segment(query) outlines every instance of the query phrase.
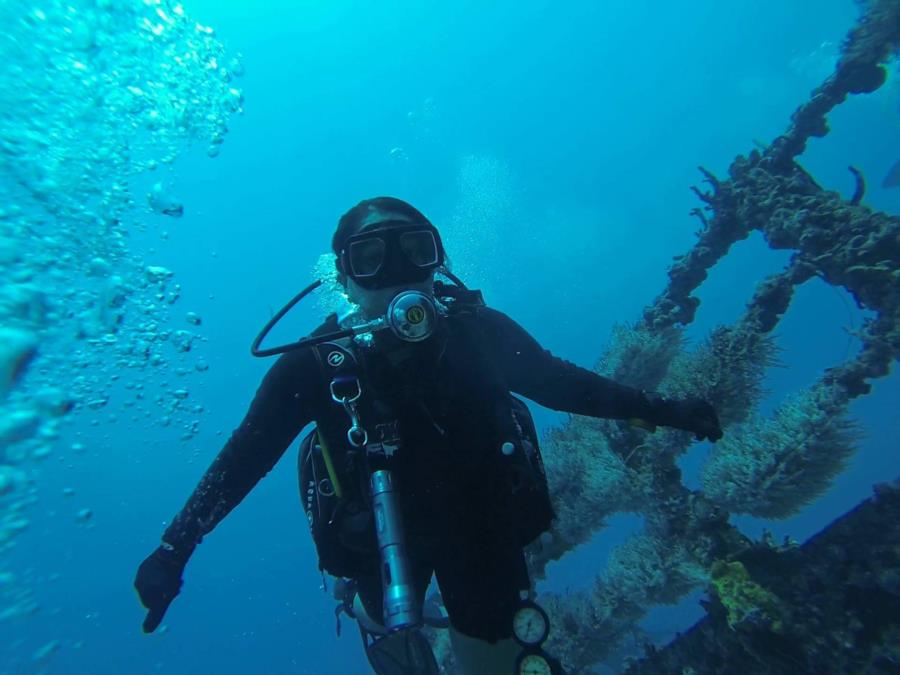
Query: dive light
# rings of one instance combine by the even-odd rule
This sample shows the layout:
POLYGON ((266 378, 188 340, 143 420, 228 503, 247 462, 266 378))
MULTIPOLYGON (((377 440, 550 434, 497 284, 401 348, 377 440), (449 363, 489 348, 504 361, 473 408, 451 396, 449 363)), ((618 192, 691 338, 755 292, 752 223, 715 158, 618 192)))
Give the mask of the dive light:
POLYGON ((398 501, 398 497, 390 471, 381 469, 373 472, 370 481, 375 527, 381 560, 384 624, 390 632, 421 625, 422 617, 408 560, 402 517, 398 501))

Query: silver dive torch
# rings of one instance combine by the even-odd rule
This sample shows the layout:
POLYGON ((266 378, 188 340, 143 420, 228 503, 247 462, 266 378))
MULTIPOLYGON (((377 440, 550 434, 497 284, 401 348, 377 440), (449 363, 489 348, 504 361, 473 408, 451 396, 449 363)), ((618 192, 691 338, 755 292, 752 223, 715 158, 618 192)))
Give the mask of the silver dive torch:
POLYGON ((383 617, 385 626, 390 632, 420 626, 422 622, 421 610, 409 564, 398 494, 393 484, 390 470, 378 470, 372 473, 370 481, 375 526, 381 561, 381 571, 383 594, 383 617))

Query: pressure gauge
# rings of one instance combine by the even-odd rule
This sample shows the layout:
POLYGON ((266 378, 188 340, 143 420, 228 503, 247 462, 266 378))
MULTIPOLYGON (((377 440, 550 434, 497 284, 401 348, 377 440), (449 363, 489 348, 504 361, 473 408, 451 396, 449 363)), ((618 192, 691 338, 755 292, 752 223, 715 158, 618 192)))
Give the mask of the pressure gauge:
POLYGON ((521 602, 513 617, 513 635, 516 641, 523 646, 529 648, 538 647, 547 639, 549 632, 549 619, 545 611, 538 605, 531 601, 526 600, 521 602))
POLYGON ((516 675, 553 675, 554 672, 553 667, 549 660, 541 652, 525 652, 518 657, 515 671, 516 675))

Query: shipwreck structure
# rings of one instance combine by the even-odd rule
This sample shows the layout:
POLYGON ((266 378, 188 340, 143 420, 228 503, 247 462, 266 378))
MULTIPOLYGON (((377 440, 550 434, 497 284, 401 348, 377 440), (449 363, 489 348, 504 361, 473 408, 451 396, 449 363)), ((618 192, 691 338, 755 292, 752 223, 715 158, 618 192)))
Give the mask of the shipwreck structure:
POLYGON ((587 592, 541 598, 553 617, 552 647, 570 672, 584 673, 609 656, 653 605, 674 603, 696 588, 709 589, 708 616, 688 634, 630 668, 633 673, 751 673, 900 672, 900 599, 900 536, 896 524, 900 499, 897 486, 881 486, 878 496, 801 548, 751 541, 729 522, 730 513, 772 518, 787 517, 822 494, 854 449, 857 428, 847 414, 849 402, 870 392, 870 380, 885 376, 900 353, 900 218, 865 207, 863 174, 851 168, 858 185, 851 200, 822 188, 797 161, 810 139, 828 134, 826 115, 851 95, 872 93, 886 82, 888 60, 900 50, 900 0, 880 0, 865 4, 859 23, 849 32, 834 72, 793 115, 788 129, 770 145, 734 160, 725 179, 701 169, 707 188, 694 189, 702 205, 692 212, 702 224, 696 245, 670 267, 668 285, 634 325, 620 328, 596 370, 626 384, 671 395, 694 395, 715 401, 727 431, 706 462, 700 491, 685 488, 676 461, 693 441, 688 433, 669 430, 651 435, 613 422, 574 417, 548 437, 545 447, 547 470, 558 511, 552 539, 533 555, 533 570, 540 576, 546 564, 587 541, 614 512, 642 514, 646 529, 613 553, 607 567, 587 592), (776 345, 770 335, 791 303, 795 287, 815 277, 847 291, 860 307, 872 312, 859 334, 863 346, 853 358, 829 368, 813 386, 796 394, 767 419, 757 414, 765 371, 774 362, 776 345), (731 247, 757 230, 771 248, 794 251, 783 271, 761 281, 738 322, 717 328, 697 350, 686 352, 682 335, 700 303, 692 294, 731 247), (864 548, 859 541, 877 532, 881 537, 864 548), (822 607, 799 611, 820 597, 822 607))

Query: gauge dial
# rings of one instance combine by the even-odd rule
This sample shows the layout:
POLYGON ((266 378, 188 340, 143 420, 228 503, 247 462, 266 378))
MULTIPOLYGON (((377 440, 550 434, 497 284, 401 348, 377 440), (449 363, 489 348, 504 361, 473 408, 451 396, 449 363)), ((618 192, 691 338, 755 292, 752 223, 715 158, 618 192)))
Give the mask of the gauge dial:
POLYGON ((552 675, 552 667, 548 660, 542 655, 538 653, 528 653, 522 655, 518 661, 516 671, 517 675, 552 675))
POLYGON ((513 616, 513 633, 516 640, 524 646, 531 647, 538 646, 546 640, 549 632, 549 620, 547 615, 541 607, 531 601, 524 601, 513 616))

